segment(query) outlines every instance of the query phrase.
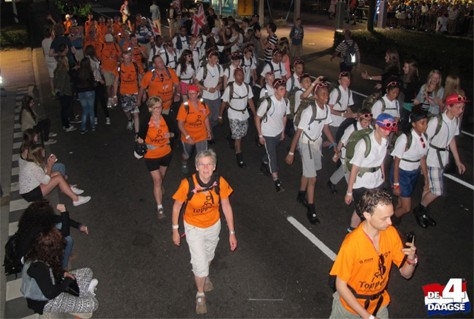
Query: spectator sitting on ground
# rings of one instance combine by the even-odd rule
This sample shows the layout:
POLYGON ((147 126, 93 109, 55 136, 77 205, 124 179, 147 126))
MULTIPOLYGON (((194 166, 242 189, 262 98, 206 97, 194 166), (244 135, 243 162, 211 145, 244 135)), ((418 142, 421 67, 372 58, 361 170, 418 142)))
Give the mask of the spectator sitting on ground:
POLYGON ((59 172, 52 172, 52 166, 58 160, 54 155, 50 155, 47 160, 45 159, 44 148, 39 145, 34 145, 28 149, 27 159, 19 158, 19 190, 20 194, 25 200, 30 201, 40 200, 58 186, 62 192, 66 194, 73 202, 74 207, 87 203, 92 198, 89 196, 78 196, 71 188, 69 184, 59 172))
POLYGON ((22 104, 20 113, 19 122, 20 122, 22 131, 31 128, 35 130, 35 132, 40 133, 42 141, 45 145, 50 145, 58 142, 52 138, 57 136, 57 134, 53 132, 50 132, 51 123, 50 119, 46 118, 41 119, 36 112, 35 107, 35 102, 33 97, 29 95, 25 95, 22 100, 22 104))

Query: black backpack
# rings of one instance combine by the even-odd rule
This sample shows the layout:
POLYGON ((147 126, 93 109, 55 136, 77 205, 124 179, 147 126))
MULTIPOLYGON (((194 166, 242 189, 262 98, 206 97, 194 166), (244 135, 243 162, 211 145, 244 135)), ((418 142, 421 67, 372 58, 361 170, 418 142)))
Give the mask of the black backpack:
POLYGON ((6 276, 7 275, 15 275, 15 278, 17 278, 17 274, 21 272, 23 267, 21 260, 21 256, 18 255, 17 250, 18 241, 19 235, 16 233, 10 237, 7 242, 5 246, 5 253, 3 266, 4 266, 6 276))
POLYGON ((347 118, 341 123, 336 132, 335 140, 336 144, 338 144, 344 134, 346 129, 350 126, 353 125, 354 127, 354 131, 357 131, 357 124, 358 120, 354 118, 347 118))
POLYGON ((355 47, 355 43, 353 40, 352 45, 349 45, 346 41, 346 43, 348 46, 344 60, 344 64, 348 65, 346 66, 351 66, 357 64, 357 53, 355 47))

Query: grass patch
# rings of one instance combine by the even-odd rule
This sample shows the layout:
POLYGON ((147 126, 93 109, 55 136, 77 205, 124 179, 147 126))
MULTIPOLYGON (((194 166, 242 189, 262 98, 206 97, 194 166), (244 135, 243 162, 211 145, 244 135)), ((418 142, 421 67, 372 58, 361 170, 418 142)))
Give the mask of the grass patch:
MULTIPOLYGON (((456 74, 460 76, 463 81, 472 81, 473 59, 473 40, 465 38, 413 31, 402 30, 376 29, 373 33, 365 30, 356 30, 352 31, 353 39, 358 43, 361 53, 361 62, 367 64, 374 65, 383 68, 384 57, 386 49, 390 47, 396 48, 399 52, 402 61, 406 58, 412 57, 417 60, 420 69, 422 82, 430 70, 434 69, 438 69, 442 72, 443 76, 450 74, 456 74)), ((335 46, 343 40, 342 33, 335 32, 335 46)))
POLYGON ((22 48, 28 46, 29 40, 27 32, 25 26, 9 26, 7 27, 2 27, 0 34, 0 48, 4 49, 9 48, 22 48))

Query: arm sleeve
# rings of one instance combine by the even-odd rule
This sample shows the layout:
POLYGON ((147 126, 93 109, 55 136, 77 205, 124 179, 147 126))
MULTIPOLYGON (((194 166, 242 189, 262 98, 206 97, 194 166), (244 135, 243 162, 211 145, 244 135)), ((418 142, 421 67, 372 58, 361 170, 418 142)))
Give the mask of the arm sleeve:
POLYGON ((397 139, 393 150, 391 154, 392 157, 402 158, 406 148, 407 140, 406 134, 401 134, 397 139))
POLYGON ((34 278, 45 297, 49 299, 53 299, 58 296, 62 292, 64 292, 66 288, 72 280, 71 278, 65 278, 59 285, 58 283, 54 285, 51 279, 50 270, 51 269, 41 262, 33 262, 28 270, 28 275, 33 278, 34 278))

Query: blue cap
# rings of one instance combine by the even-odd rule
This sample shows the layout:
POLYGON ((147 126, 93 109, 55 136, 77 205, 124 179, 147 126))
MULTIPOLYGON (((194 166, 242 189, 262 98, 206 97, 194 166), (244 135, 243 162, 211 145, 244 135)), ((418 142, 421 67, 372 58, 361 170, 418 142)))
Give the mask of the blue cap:
POLYGON ((395 122, 395 118, 391 115, 386 113, 382 113, 376 118, 376 122, 378 122, 382 123, 386 121, 387 120, 394 122, 395 122))

